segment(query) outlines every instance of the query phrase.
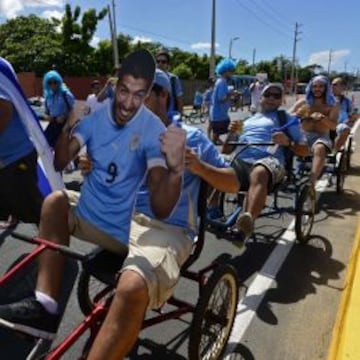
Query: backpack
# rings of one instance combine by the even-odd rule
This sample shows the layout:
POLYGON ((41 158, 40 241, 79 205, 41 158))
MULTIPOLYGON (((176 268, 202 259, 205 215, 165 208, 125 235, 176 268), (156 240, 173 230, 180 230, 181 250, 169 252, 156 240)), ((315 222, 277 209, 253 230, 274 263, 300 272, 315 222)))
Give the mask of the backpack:
POLYGON ((173 98, 174 104, 174 111, 178 111, 178 107, 176 93, 176 77, 172 75, 170 75, 171 93, 171 97, 173 98))
MULTIPOLYGON (((285 168, 288 173, 290 172, 292 168, 293 152, 287 147, 283 147, 283 149, 285 160, 285 168)), ((287 124, 288 118, 285 110, 277 110, 277 116, 279 123, 280 127, 282 127, 287 124)), ((291 138, 290 134, 287 128, 286 128, 282 131, 285 133, 287 137, 291 138)))

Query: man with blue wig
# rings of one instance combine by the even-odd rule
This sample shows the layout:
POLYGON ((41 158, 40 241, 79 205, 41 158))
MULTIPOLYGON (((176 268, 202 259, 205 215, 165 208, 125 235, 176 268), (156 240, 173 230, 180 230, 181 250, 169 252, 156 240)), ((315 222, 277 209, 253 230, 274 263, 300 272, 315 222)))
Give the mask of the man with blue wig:
POLYGON ((228 133, 228 128, 230 123, 230 119, 228 113, 231 104, 230 100, 232 93, 228 86, 228 82, 233 74, 235 70, 235 63, 230 59, 227 58, 220 61, 216 67, 216 72, 219 77, 216 82, 213 91, 211 104, 210 111, 210 125, 212 132, 212 139, 215 144, 221 144, 219 137, 220 135, 228 133))
POLYGON ((337 122, 339 115, 339 105, 333 94, 330 84, 329 79, 322 74, 311 79, 306 88, 305 93, 305 99, 299 99, 290 110, 290 113, 295 114, 301 119, 303 130, 313 157, 310 179, 311 184, 315 185, 317 179, 321 176, 326 160, 326 154, 332 150, 332 142, 330 138, 330 130, 336 130, 337 122))
POLYGON ((51 70, 45 74, 43 81, 43 86, 45 102, 45 110, 46 118, 49 122, 49 124, 45 130, 45 136, 50 146, 54 147, 67 120, 69 114, 75 103, 75 98, 71 92, 64 83, 60 74, 56 70, 51 70))

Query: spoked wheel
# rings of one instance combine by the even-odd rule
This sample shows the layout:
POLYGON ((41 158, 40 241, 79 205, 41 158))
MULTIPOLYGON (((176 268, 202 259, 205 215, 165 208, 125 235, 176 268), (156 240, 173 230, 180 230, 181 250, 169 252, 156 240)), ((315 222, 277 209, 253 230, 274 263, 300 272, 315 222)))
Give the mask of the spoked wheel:
POLYGON ((211 275, 201 293, 195 309, 193 319, 190 327, 189 342, 189 360, 215 360, 220 359, 229 338, 235 317, 239 293, 239 288, 237 274, 233 267, 229 265, 220 265, 211 275))
POLYGON ((94 297, 97 295, 108 286, 84 270, 82 270, 80 274, 79 279, 77 290, 77 295, 79 306, 83 314, 86 316, 93 310, 95 306, 94 301, 94 297))
POLYGON ((352 147, 352 137, 351 134, 348 138, 347 142, 346 153, 347 154, 346 161, 346 171, 349 171, 351 166, 352 147))
POLYGON ((304 185, 301 190, 299 197, 295 206, 295 228, 296 238, 298 242, 302 244, 306 244, 310 238, 311 232, 313 225, 315 216, 316 196, 315 191, 310 185, 304 185))
POLYGON ((233 214, 236 209, 240 206, 240 208, 243 204, 244 195, 240 193, 221 193, 220 196, 219 203, 219 207, 222 212, 224 217, 226 218, 233 214))
POLYGON ((345 150, 340 154, 340 158, 338 162, 335 170, 336 176, 336 190, 337 194, 341 194, 343 191, 345 179, 345 175, 347 163, 347 151, 345 150))

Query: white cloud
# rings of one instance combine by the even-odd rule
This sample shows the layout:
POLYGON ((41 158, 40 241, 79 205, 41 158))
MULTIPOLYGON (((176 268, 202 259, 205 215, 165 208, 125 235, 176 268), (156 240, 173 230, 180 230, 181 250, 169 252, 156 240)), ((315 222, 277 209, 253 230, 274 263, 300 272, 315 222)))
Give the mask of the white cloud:
POLYGON ((133 44, 137 44, 138 42, 143 43, 148 43, 153 41, 152 39, 141 35, 137 35, 132 39, 131 43, 133 44))
MULTIPOLYGON (((199 42, 197 43, 191 44, 191 48, 195 50, 203 50, 210 49, 211 47, 211 43, 205 42, 199 42)), ((217 42, 215 45, 216 49, 217 48, 220 46, 217 42)))
POLYGON ((101 39, 99 38, 101 37, 99 37, 95 35, 94 37, 93 35, 92 41, 91 39, 90 45, 95 48, 97 48, 98 45, 101 39))
MULTIPOLYGON (((309 65, 316 64, 320 65, 325 68, 328 66, 330 50, 325 50, 327 51, 322 51, 314 53, 310 55, 308 63, 309 65)), ((344 49, 340 50, 333 50, 331 53, 331 65, 335 65, 340 62, 343 58, 349 55, 351 51, 348 49, 344 49)))
POLYGON ((13 18, 17 16, 19 12, 23 10, 28 7, 64 7, 64 0, 0 0, 0 14, 8 18, 13 18))
POLYGON ((65 13, 60 11, 54 10, 45 10, 41 15, 41 17, 49 19, 54 18, 61 20, 64 14, 65 13))

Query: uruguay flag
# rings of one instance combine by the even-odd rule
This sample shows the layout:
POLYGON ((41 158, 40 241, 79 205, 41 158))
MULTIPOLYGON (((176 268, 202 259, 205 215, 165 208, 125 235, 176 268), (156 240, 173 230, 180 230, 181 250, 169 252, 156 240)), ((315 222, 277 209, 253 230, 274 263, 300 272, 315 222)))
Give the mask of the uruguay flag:
POLYGON ((44 135, 39 121, 36 115, 28 103, 26 98, 18 82, 15 74, 11 66, 7 61, 0 57, 0 89, 10 98, 13 105, 17 111, 32 143, 36 149, 38 154, 38 180, 39 188, 44 197, 55 190, 60 190, 64 188, 64 184, 60 173, 56 172, 53 165, 53 154, 44 135))

